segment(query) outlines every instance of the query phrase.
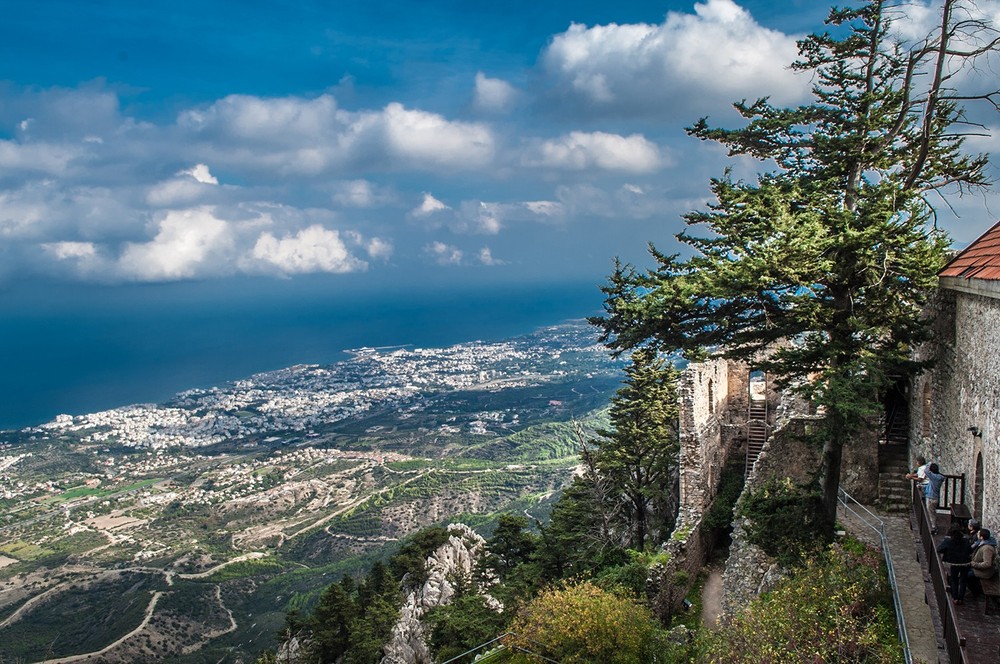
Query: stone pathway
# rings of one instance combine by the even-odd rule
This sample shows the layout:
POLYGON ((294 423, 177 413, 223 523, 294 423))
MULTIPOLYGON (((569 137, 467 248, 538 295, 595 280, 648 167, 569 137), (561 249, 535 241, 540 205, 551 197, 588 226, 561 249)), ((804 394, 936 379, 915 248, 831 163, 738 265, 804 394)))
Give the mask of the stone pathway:
MULTIPOLYGON (((892 514, 881 512, 869 506, 868 510, 884 524, 894 567, 913 663, 936 664, 949 661, 943 642, 936 633, 932 606, 926 600, 930 580, 925 573, 926 566, 920 559, 920 546, 918 533, 911 526, 909 514, 892 514)), ((838 519, 851 534, 862 540, 877 545, 881 545, 877 533, 855 516, 839 507, 838 519)), ((870 521, 870 515, 860 512, 863 518, 870 521)))
POLYGON ((701 595, 702 607, 701 616, 703 625, 712 630, 718 630, 720 619, 722 615, 723 568, 716 564, 712 564, 707 569, 707 576, 701 595))

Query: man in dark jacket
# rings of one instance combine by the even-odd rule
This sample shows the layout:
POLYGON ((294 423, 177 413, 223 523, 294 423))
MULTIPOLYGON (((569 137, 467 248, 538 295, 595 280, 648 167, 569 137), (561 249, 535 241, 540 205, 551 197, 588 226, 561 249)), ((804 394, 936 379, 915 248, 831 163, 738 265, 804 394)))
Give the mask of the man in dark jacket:
POLYGON ((956 526, 951 529, 948 535, 937 547, 937 552, 942 555, 942 560, 950 565, 949 576, 950 589, 954 604, 963 604, 972 555, 971 544, 965 537, 960 527, 956 526))

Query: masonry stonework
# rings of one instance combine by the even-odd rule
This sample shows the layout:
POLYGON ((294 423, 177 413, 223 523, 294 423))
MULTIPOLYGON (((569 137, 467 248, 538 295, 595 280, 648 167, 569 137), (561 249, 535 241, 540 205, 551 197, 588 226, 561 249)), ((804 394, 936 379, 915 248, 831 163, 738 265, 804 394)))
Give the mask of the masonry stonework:
POLYGON ((987 528, 1000 531, 1000 421, 1000 286, 993 282, 943 278, 934 306, 936 317, 934 341, 920 350, 920 357, 934 359, 934 369, 916 378, 911 393, 911 449, 914 456, 921 454, 938 463, 943 473, 966 476, 965 501, 987 528))
POLYGON ((672 536, 663 546, 669 562, 656 572, 651 582, 655 592, 654 604, 661 615, 669 613, 694 583, 714 545, 714 534, 701 529, 702 518, 715 499, 723 469, 732 455, 744 450, 746 431, 745 422, 749 396, 749 372, 744 364, 719 359, 690 365, 682 373, 678 386, 679 414, 679 477, 680 481, 678 518, 672 536))

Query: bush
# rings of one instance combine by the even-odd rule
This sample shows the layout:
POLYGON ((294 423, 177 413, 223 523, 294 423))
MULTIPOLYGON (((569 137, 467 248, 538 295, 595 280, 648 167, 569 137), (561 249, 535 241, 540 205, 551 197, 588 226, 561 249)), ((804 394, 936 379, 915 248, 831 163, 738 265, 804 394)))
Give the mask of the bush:
POLYGON ((786 566, 799 565, 807 557, 820 550, 832 540, 832 531, 825 522, 822 495, 816 490, 794 485, 788 478, 781 480, 769 480, 758 489, 745 496, 737 508, 738 515, 749 519, 746 530, 749 541, 786 566))
POLYGON ((425 623, 431 627, 431 645, 436 656, 435 661, 446 661, 491 640, 503 631, 504 623, 503 616, 488 606, 484 597, 471 591, 456 597, 451 604, 438 606, 431 609, 425 617, 425 623))
MULTIPOLYGON (((544 591, 521 610, 510 627, 513 634, 505 643, 519 653, 530 652, 567 664, 577 663, 628 664, 663 661, 659 656, 663 632, 647 606, 633 600, 602 589, 588 581, 544 591)), ((517 654, 512 657, 513 662, 537 662, 533 656, 517 654)))
POLYGON ((733 509, 744 487, 744 469, 741 464, 729 464, 724 468, 720 482, 718 492, 709 509, 702 520, 701 526, 702 530, 727 529, 731 527, 733 519, 733 509))
POLYGON ((885 569, 880 554, 874 549, 866 548, 860 553, 835 544, 807 562, 782 581, 775 590, 753 601, 718 632, 703 635, 705 641, 700 661, 731 664, 747 663, 826 662, 878 664, 902 661, 885 569))

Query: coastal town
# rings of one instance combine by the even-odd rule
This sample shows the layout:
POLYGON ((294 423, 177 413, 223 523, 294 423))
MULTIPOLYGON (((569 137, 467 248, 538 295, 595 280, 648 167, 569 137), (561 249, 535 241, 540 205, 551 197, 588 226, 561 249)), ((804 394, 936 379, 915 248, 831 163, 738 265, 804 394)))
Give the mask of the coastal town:
MULTIPOLYGON (((161 634, 171 649, 254 652, 253 639, 276 632, 286 611, 310 599, 331 577, 365 565, 418 528, 460 516, 484 523, 502 510, 542 514, 575 470, 581 442, 605 425, 607 401, 621 381, 621 362, 612 359, 585 322, 573 322, 498 342, 471 342, 440 349, 399 347, 355 349, 347 360, 330 366, 302 365, 256 375, 217 387, 184 391, 164 404, 134 404, 91 414, 63 415, 40 425, 0 433, 0 638, 30 652, 34 637, 64 618, 92 628, 96 653, 148 618, 145 634, 161 634), (136 586, 134 612, 118 629, 92 623, 136 586), (170 603, 206 607, 203 618, 185 618, 182 630, 170 603), (74 613, 51 622, 68 605, 74 613)), ((78 645, 54 635, 54 654, 79 652, 78 645)))
MULTIPOLYGON (((529 337, 492 343, 471 342, 440 349, 408 348, 354 350, 351 359, 329 366, 301 365, 255 375, 223 386, 185 391, 166 404, 130 405, 90 414, 57 416, 53 421, 25 430, 30 440, 69 440, 83 444, 101 444, 152 449, 207 446, 237 439, 259 441, 273 435, 285 435, 284 440, 304 436, 316 437, 328 425, 360 416, 376 408, 391 408, 408 415, 427 409, 431 393, 471 390, 494 392, 542 384, 572 372, 582 375, 611 370, 615 365, 607 356, 607 350, 596 343, 593 332, 583 323, 548 328, 529 337), (570 365, 563 355, 574 358, 570 365)), ((502 432, 517 416, 486 411, 463 423, 468 429, 483 435, 502 432)), ((0 469, 12 462, 0 456, 0 469)), ((4 434, 0 431, 0 446, 5 446, 4 434)))

